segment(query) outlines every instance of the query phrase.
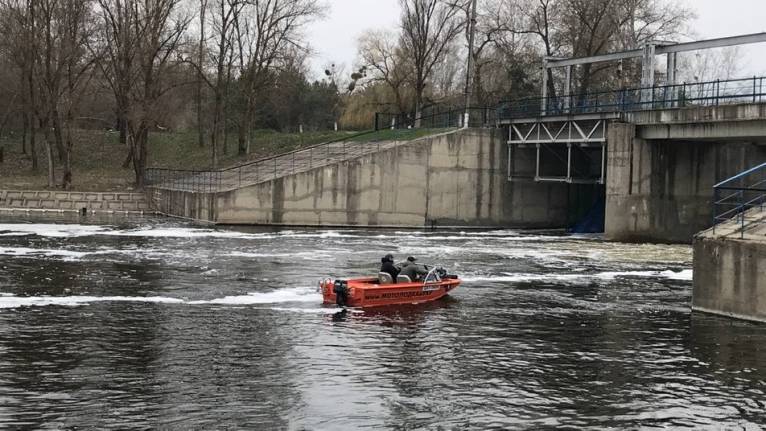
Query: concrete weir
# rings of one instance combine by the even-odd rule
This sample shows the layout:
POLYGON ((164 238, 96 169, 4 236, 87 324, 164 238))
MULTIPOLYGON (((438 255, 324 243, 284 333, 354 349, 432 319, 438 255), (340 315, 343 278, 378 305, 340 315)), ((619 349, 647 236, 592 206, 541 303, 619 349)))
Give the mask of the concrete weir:
POLYGON ((512 183, 507 181, 507 151, 501 131, 497 129, 467 129, 399 143, 383 150, 343 161, 284 175, 274 179, 228 191, 209 194, 154 189, 152 199, 161 211, 178 216, 199 219, 221 224, 258 224, 304 226, 396 226, 419 227, 444 226, 506 226, 532 228, 559 228, 567 225, 569 184, 512 183))

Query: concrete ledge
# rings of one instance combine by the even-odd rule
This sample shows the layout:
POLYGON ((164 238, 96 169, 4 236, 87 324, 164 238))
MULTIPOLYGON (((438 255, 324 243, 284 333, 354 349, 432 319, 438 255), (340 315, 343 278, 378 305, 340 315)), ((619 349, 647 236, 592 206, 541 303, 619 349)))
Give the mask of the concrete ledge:
MULTIPOLYGON (((0 213, 32 213, 55 214, 79 214, 81 210, 69 209, 51 209, 29 208, 12 208, 0 207, 0 213)), ((101 210, 89 210, 89 214, 118 214, 141 215, 161 215, 155 211, 123 211, 101 210)))
POLYGON ((760 323, 766 323, 766 318, 762 318, 730 312, 724 312, 716 310, 709 309, 702 307, 692 306, 692 311, 702 313, 714 315, 741 320, 742 320, 760 323))
POLYGON ((638 125, 677 124, 694 124, 716 122, 759 120, 766 120, 766 103, 745 103, 743 104, 736 104, 713 106, 692 106, 681 108, 675 108, 641 111, 628 112, 623 115, 623 121, 638 125))
POLYGON ((726 238, 709 238, 698 234, 694 242, 694 277, 692 303, 693 309, 719 315, 754 321, 766 321, 766 268, 766 242, 726 238))
POLYGON ((45 210, 52 211, 59 210, 78 211, 85 207, 88 211, 101 211, 106 209, 114 211, 150 211, 149 202, 143 193, 85 192, 50 191, 30 191, 0 190, 0 208, 7 209, 38 210, 45 210))

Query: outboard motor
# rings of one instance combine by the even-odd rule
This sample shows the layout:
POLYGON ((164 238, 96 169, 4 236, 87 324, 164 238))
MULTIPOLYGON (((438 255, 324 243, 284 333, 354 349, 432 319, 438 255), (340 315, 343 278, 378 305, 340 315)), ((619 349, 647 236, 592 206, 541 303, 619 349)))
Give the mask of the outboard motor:
POLYGON ((336 296, 336 304, 341 307, 346 307, 348 304, 348 297, 349 293, 348 284, 346 280, 335 280, 333 290, 336 296))

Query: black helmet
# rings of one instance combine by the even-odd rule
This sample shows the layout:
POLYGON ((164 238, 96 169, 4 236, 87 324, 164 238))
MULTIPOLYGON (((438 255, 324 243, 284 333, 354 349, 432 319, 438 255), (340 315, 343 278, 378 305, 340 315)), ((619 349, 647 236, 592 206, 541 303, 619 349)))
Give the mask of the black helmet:
POLYGON ((394 260, 394 256, 392 254, 388 254, 383 258, 387 261, 393 262, 394 260))
POLYGON ((411 262, 415 262, 416 260, 416 258, 412 256, 408 256, 410 257, 407 257, 407 261, 411 262))

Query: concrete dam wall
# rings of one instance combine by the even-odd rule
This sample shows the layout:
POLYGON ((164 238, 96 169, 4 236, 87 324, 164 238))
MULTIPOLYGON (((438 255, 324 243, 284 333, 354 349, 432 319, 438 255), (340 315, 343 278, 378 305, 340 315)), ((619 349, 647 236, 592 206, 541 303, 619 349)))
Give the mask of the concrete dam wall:
POLYGON ((433 136, 399 144, 391 148, 338 163, 306 170, 228 192, 212 194, 159 190, 153 191, 154 201, 162 206, 164 201, 169 208, 158 208, 172 215, 211 221, 222 224, 255 224, 317 226, 404 226, 414 227, 449 226, 496 226, 538 228, 564 228, 568 222, 568 200, 574 186, 565 184, 512 183, 507 180, 507 148, 500 129, 471 129, 433 136))

